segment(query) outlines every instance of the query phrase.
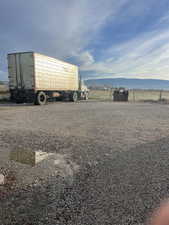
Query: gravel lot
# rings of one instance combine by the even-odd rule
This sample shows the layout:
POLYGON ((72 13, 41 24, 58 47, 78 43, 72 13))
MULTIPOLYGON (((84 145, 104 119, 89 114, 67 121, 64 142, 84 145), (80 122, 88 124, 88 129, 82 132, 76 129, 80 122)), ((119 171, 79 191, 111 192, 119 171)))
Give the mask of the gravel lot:
POLYGON ((36 151, 40 150, 51 153, 56 153, 56 156, 61 158, 62 166, 58 167, 59 174, 49 177, 44 181, 14 190, 9 190, 6 194, 2 194, 0 188, 0 224, 7 225, 33 225, 48 224, 52 225, 56 224, 60 225, 64 224, 73 225, 120 225, 135 224, 139 225, 144 224, 152 209, 157 206, 162 199, 169 197, 169 121, 169 106, 160 104, 97 102, 87 101, 89 102, 69 103, 52 103, 42 107, 27 105, 0 105, 0 141, 1 153, 7 151, 18 148, 29 149, 36 151))

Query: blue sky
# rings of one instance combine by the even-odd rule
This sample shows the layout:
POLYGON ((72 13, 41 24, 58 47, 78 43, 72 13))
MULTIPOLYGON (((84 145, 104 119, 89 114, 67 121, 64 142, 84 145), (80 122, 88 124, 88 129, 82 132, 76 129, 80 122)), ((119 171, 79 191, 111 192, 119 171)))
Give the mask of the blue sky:
POLYGON ((81 73, 84 79, 92 78, 112 78, 116 77, 137 78, 145 78, 164 79, 169 80, 169 0, 163 0, 159 1, 155 0, 93 0, 31 0, 27 1, 21 0, 0 0, 0 80, 7 80, 7 66, 6 57, 7 53, 19 51, 33 51, 61 59, 79 65, 81 73))

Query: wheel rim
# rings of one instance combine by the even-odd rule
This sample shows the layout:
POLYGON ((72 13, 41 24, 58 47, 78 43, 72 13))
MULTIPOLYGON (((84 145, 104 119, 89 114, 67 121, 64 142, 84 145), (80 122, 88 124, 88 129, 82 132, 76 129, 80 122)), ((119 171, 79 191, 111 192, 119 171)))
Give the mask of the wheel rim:
POLYGON ((43 102, 45 101, 45 96, 44 95, 40 95, 40 101, 43 102))
POLYGON ((39 104, 45 104, 46 102, 46 97, 45 93, 41 92, 43 93, 39 93, 38 98, 39 104))

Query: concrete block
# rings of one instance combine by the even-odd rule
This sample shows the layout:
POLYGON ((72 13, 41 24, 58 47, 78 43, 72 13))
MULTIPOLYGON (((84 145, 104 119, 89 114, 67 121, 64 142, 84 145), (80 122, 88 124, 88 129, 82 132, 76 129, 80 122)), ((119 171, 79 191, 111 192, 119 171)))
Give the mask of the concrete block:
POLYGON ((49 153, 48 153, 40 151, 35 151, 23 149, 16 149, 18 150, 14 150, 10 152, 10 160, 13 160, 20 163, 25 164, 32 166, 34 166, 45 159, 51 154, 49 153))

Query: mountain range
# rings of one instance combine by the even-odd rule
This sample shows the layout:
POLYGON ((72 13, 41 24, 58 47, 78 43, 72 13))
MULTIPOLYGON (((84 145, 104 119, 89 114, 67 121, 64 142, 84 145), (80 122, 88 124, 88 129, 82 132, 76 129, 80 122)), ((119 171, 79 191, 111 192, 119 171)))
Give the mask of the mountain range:
POLYGON ((89 87, 118 87, 124 87, 130 89, 160 89, 169 90, 169 80, 151 79, 137 79, 119 78, 108 78, 104 79, 91 79, 85 80, 85 84, 89 87))

